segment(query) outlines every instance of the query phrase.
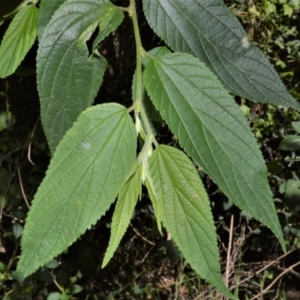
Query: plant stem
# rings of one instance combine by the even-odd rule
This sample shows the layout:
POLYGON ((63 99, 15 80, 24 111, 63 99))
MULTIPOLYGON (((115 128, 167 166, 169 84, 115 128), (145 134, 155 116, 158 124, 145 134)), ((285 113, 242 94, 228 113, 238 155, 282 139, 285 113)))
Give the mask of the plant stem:
MULTIPOLYGON (((135 91, 135 95, 136 99, 134 100, 135 114, 137 119, 139 114, 145 127, 146 137, 145 146, 149 147, 149 143, 151 147, 152 142, 157 146, 158 144, 155 139, 155 137, 153 133, 142 102, 142 58, 146 53, 142 46, 140 34, 137 17, 136 9, 135 0, 130 0, 130 4, 128 8, 128 11, 132 19, 133 23, 134 33, 136 48, 136 70, 135 91)), ((143 152, 144 148, 142 151, 143 152)))
POLYGON ((137 103, 141 102, 142 98, 142 56, 144 52, 143 47, 141 41, 139 29, 138 24, 136 9, 135 4, 135 0, 130 0, 129 12, 133 22, 134 33, 136 48, 136 97, 136 101, 137 103))

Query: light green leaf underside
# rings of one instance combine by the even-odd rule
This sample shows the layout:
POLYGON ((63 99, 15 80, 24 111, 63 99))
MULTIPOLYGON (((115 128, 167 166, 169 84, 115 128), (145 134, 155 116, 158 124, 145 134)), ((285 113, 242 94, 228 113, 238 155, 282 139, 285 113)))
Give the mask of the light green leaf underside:
POLYGON ((80 115, 78 119, 64 137, 53 157, 46 175, 35 196, 27 218, 22 240, 22 254, 18 266, 17 271, 21 278, 25 278, 64 250, 70 245, 105 213, 120 191, 136 159, 136 132, 132 120, 123 106, 116 104, 102 104, 88 109, 80 115))
POLYGON ((178 0, 143 0, 144 11, 147 19, 150 25, 154 30, 174 51, 190 53, 197 57, 207 65, 219 78, 227 89, 236 94, 254 101, 275 104, 280 104, 300 110, 300 104, 287 92, 275 70, 264 55, 258 48, 247 41, 246 34, 236 17, 231 13, 222 0, 190 0, 186 1, 178 0))
POLYGON ((38 23, 38 30, 37 35, 38 33, 38 39, 40 40, 42 36, 42 34, 46 26, 50 20, 54 13, 66 0, 43 0, 40 5, 37 23, 38 23))
POLYGON ((0 50, 0 78, 6 77, 12 74, 20 64, 29 50, 32 46, 35 40, 36 36, 36 22, 38 11, 36 7, 32 5, 28 5, 28 6, 20 10, 15 16, 9 26, 5 34, 1 43, 0 50))
POLYGON ((108 248, 107 249, 103 260, 102 267, 103 268, 107 265, 120 243, 120 242, 128 227, 133 214, 136 203, 141 192, 142 180, 142 166, 138 165, 136 170, 132 176, 128 179, 122 189, 118 198, 112 221, 111 230, 111 235, 108 248))
POLYGON ((279 239, 284 248, 284 241, 267 179, 267 170, 260 151, 252 133, 241 111, 229 94, 224 89, 215 76, 205 65, 190 55, 176 53, 166 55, 149 63, 144 72, 144 85, 152 101, 187 153, 195 160, 233 202, 243 210, 269 227, 279 239))
POLYGON ((217 288, 228 297, 232 296, 224 285, 220 271, 216 232, 207 194, 193 165, 187 156, 182 152, 177 149, 167 146, 159 146, 153 153, 149 160, 149 170, 158 204, 159 211, 164 225, 171 234, 172 237, 185 258, 199 275, 217 288))
POLYGON ((52 153, 63 136, 77 118, 79 113, 91 105, 96 95, 101 84, 106 67, 106 61, 102 56, 93 54, 90 56, 85 42, 91 37, 93 32, 107 13, 111 15, 114 13, 119 14, 120 10, 110 3, 105 1, 89 0, 67 0, 54 14, 44 31, 40 42, 37 59, 38 84, 38 88, 41 104, 41 115, 42 121, 48 142, 52 153))

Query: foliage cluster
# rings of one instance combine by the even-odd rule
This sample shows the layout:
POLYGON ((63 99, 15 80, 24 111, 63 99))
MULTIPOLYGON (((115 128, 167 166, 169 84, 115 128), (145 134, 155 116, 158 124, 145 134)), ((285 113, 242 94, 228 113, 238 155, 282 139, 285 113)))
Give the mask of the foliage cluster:
MULTIPOLYGON (((117 7, 106 1, 43 1, 37 12, 37 1, 24 1, 10 25, 0 47, 1 76, 4 77, 14 72, 33 43, 37 32, 39 40, 37 71, 42 120, 52 157, 46 176, 35 197, 28 216, 22 241, 22 255, 16 274, 23 279, 50 261, 74 242, 86 229, 91 227, 107 211, 114 200, 118 197, 112 221, 111 238, 102 266, 109 262, 128 226, 136 204, 141 194, 142 183, 146 186, 151 200, 159 232, 163 232, 162 223, 193 269, 227 296, 232 297, 221 279, 214 225, 207 194, 193 165, 200 166, 218 185, 225 195, 248 214, 267 225, 279 239, 283 249, 285 245, 267 181, 267 173, 260 153, 242 112, 222 85, 243 99, 299 108, 298 103, 286 92, 278 76, 260 51, 248 41, 240 26, 220 1, 215 1, 216 10, 209 11, 210 5, 199 8, 199 1, 191 1, 189 8, 179 1, 172 8, 167 1, 143 1, 144 11, 149 24, 170 48, 161 47, 147 51, 142 47, 134 0, 128 7, 117 7), (102 80, 107 64, 98 44, 119 26, 124 16, 123 12, 128 12, 133 22, 136 47, 136 70, 132 86, 133 102, 128 110, 119 104, 103 104, 84 109, 92 104, 102 80), (180 145, 192 159, 175 147, 159 145, 156 135, 155 121, 162 122, 161 117, 174 133, 180 145), (235 24, 216 39, 216 33, 220 33, 221 19, 235 24), (203 14, 204 22, 196 22, 195 7, 203 14), (205 19, 212 17, 216 24, 207 26, 205 19), (7 57, 8 49, 12 49, 14 59, 7 57), (136 134, 139 134, 139 149, 136 157, 137 143, 136 134), (219 66, 227 60, 231 61, 229 65, 219 66), (134 113, 134 123, 128 113, 134 113), (31 36, 23 36, 25 29, 31 36), (233 80, 227 77, 231 73, 233 80)), ((51 296, 65 298, 82 290, 75 282, 82 276, 79 272, 71 281, 71 288, 51 296)), ((265 124, 258 126, 255 117, 252 121, 256 137, 263 137, 265 124)), ((8 127, 12 119, 7 108, 2 128, 8 127)), ((266 16, 276 12, 264 2, 262 8, 266 16)), ((295 43, 286 50, 296 59, 295 43)), ((58 266, 58 260, 47 265, 50 270, 58 266)), ((270 110, 267 115, 271 123, 275 116, 270 110)), ((293 16, 285 5, 284 12, 288 17, 293 16)), ((277 66, 284 67, 282 60, 277 57, 277 66)), ((45 281, 52 275, 44 269, 45 281)), ((17 240, 21 230, 14 229, 17 240)), ((257 17, 249 5, 249 14, 257 17)), ((247 102, 246 109, 252 110, 251 105, 247 102)), ((282 75, 294 78, 294 74, 282 75)))

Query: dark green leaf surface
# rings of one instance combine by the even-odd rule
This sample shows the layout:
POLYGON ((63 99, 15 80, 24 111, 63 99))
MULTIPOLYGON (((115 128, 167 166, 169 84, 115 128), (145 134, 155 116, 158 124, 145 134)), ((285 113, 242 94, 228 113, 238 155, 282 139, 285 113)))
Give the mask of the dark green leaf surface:
POLYGON ((111 235, 108 248, 103 259, 102 268, 106 266, 112 257, 128 227, 133 214, 136 203, 141 193, 142 181, 142 166, 138 165, 136 169, 130 178, 126 182, 123 187, 118 198, 117 203, 113 217, 111 227, 111 235))
POLYGON ((38 39, 40 40, 42 36, 42 34, 46 26, 49 22, 51 18, 54 13, 66 0, 43 0, 40 5, 38 17, 38 30, 37 35, 38 33, 38 39))
POLYGON ((275 70, 261 51, 255 46, 249 43, 245 33, 236 17, 231 13, 222 0, 189 0, 185 1, 179 0, 143 0, 144 10, 147 19, 150 25, 159 36, 164 39, 167 43, 174 51, 190 53, 197 57, 207 65, 219 78, 227 89, 235 94, 249 99, 255 101, 274 104, 280 104, 300 110, 300 104, 287 92, 275 70))
POLYGON ((182 152, 177 149, 167 146, 159 146, 153 153, 149 160, 150 179, 153 183, 154 193, 158 203, 159 213, 165 226, 185 258, 199 275, 217 288, 228 297, 233 297, 224 285, 220 271, 216 232, 207 194, 193 165, 187 156, 182 152))
MULTIPOLYGON (((94 50, 101 41, 102 41, 120 25, 124 18, 124 15, 122 11, 114 8, 109 5, 110 9, 107 9, 105 14, 103 16, 99 25, 99 33, 97 37, 95 39, 93 43, 93 48, 94 50)), ((105 1, 109 3, 109 0, 105 1)))
POLYGON ((281 142, 278 149, 283 150, 291 151, 295 151, 300 150, 300 136, 289 136, 287 137, 281 141, 281 142))
POLYGON ((279 239, 284 248, 284 241, 267 179, 267 170, 260 151, 252 133, 241 111, 232 98, 221 85, 213 73, 195 58, 188 54, 175 53, 166 55, 149 63, 144 72, 144 85, 151 99, 185 150, 210 176, 230 199, 243 210, 269 227, 279 239))
POLYGON ((1 43, 0 50, 0 78, 4 78, 10 75, 15 71, 22 61, 27 53, 30 49, 35 41, 36 35, 36 21, 38 12, 37 8, 33 5, 28 5, 28 6, 20 10, 15 16, 9 26, 5 34, 1 43))
POLYGON ((119 14, 119 9, 106 1, 88 0, 67 0, 54 14, 44 31, 41 39, 37 57, 38 87, 41 104, 41 115, 42 121, 48 142, 52 153, 65 133, 72 125, 81 111, 91 105, 96 95, 101 84, 106 66, 106 61, 101 55, 89 54, 86 44, 90 37, 105 15, 114 12, 119 14))
POLYGON ((34 272, 37 268, 47 263, 70 245, 105 213, 120 191, 136 159, 136 134, 135 127, 124 106, 116 104, 103 104, 88 109, 80 115, 78 119, 64 137, 53 157, 46 175, 35 196, 27 218, 21 244, 22 254, 18 265, 17 272, 22 279, 34 272))

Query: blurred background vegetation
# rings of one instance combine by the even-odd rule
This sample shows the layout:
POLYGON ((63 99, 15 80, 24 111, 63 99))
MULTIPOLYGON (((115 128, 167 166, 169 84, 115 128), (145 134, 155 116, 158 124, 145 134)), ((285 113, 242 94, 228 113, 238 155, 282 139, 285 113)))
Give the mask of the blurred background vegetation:
MULTIPOLYGON (((16 73, 0 82, 0 299, 211 299, 223 299, 222 295, 202 281, 191 269, 167 235, 160 236, 157 230, 152 208, 146 193, 138 204, 129 228, 115 256, 105 269, 100 268, 109 239, 112 210, 65 252, 31 276, 21 285, 15 280, 14 272, 20 251, 20 238, 29 205, 46 171, 50 156, 39 118, 39 106, 35 75, 35 60, 37 45, 35 44, 16 73)), ((277 241, 268 229, 236 208, 206 175, 199 173, 209 192, 218 234, 222 270, 226 284, 241 299, 300 299, 300 174, 299 170, 300 154, 300 126, 299 113, 286 108, 252 103, 245 99, 236 97, 260 145, 268 167, 270 183, 287 244, 287 253, 283 253, 277 241)), ((247 32, 249 40, 255 44, 269 57, 291 94, 300 102, 300 0, 225 0, 226 4, 239 19, 247 32)), ((118 102, 129 106, 131 101, 131 80, 135 66, 135 49, 131 21, 128 17, 117 31, 98 47, 109 62, 109 67, 95 103, 118 102)), ((142 13, 141 4, 138 0, 143 46, 148 50, 163 43, 147 25, 142 13)), ((163 123, 158 126, 158 140, 163 143, 176 145, 177 141, 163 123)), ((1 39, 9 23, 8 19, 0 28, 1 39)), ((127 6, 128 0, 115 0, 115 4, 127 6)))

